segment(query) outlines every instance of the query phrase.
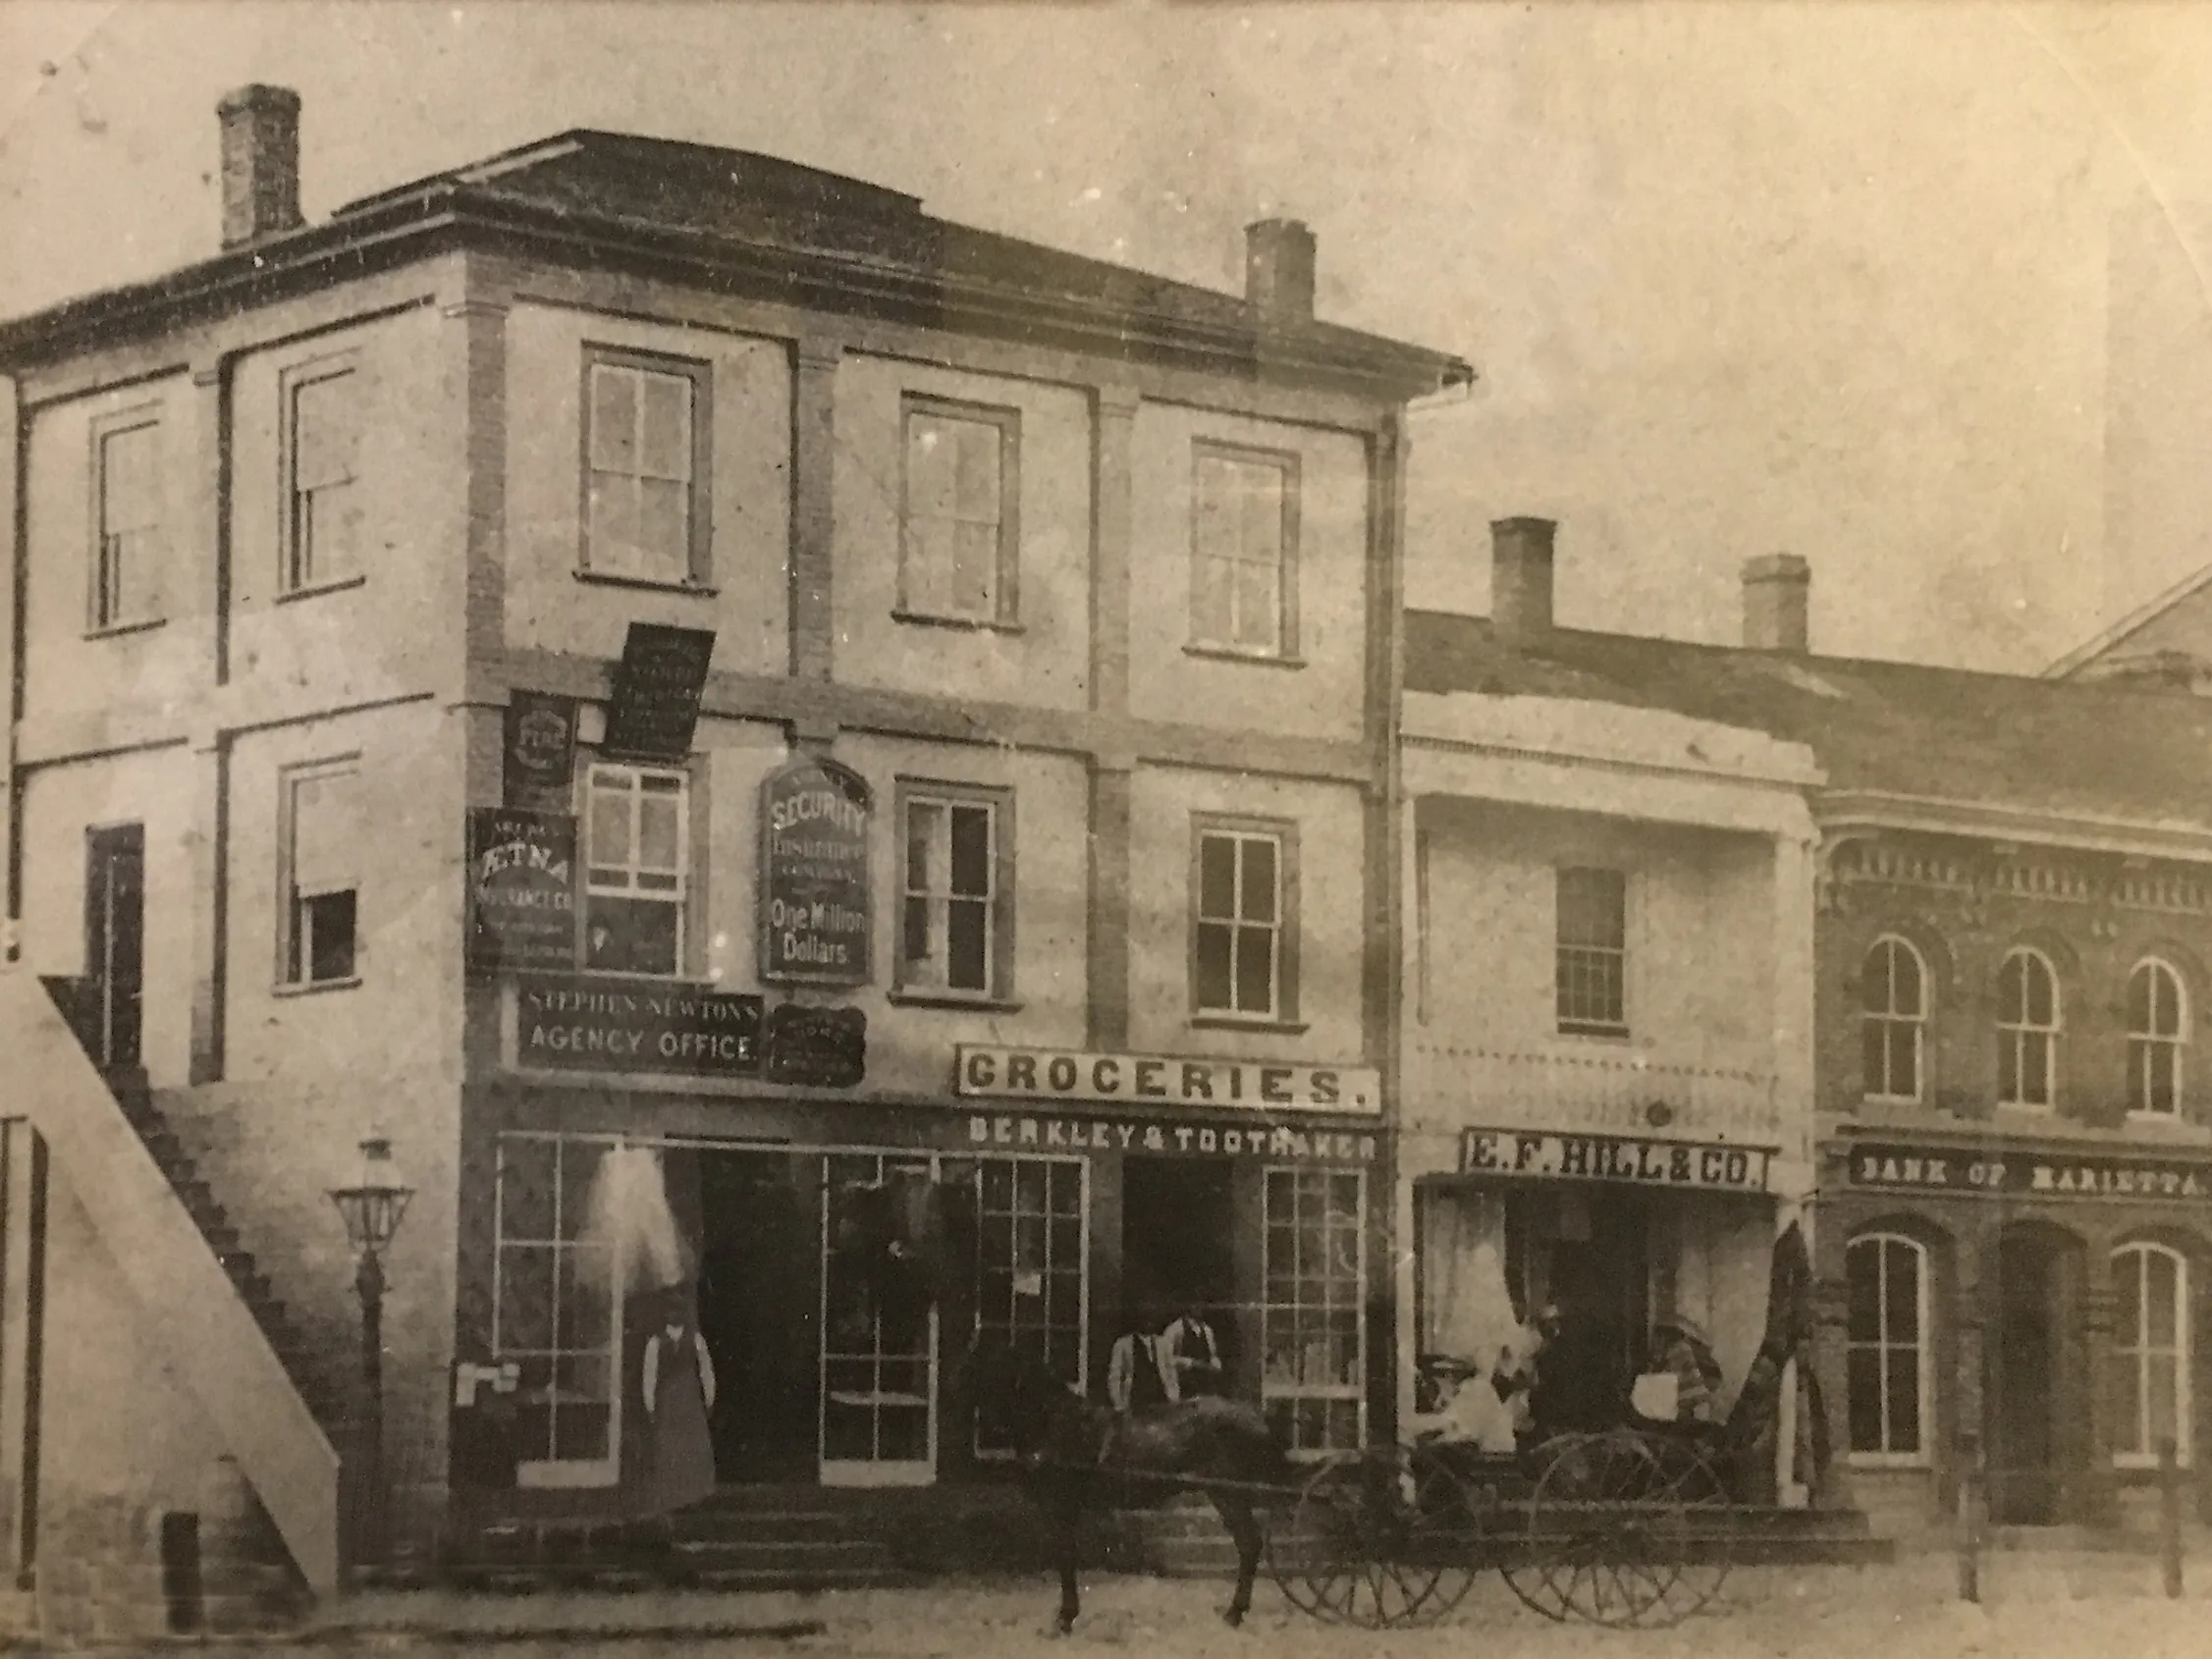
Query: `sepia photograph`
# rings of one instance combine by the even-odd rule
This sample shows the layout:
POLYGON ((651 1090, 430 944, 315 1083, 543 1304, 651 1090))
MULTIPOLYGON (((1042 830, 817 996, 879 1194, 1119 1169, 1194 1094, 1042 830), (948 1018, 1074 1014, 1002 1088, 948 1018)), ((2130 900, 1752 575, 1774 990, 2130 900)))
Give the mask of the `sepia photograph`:
POLYGON ((943 1659, 1068 1653, 1561 1659, 2195 1659, 2211 1650, 2212 1104, 2212 7, 2131 0, 11 0, 0 6, 0 661, 7 669, 0 923, 0 1650, 943 1659))

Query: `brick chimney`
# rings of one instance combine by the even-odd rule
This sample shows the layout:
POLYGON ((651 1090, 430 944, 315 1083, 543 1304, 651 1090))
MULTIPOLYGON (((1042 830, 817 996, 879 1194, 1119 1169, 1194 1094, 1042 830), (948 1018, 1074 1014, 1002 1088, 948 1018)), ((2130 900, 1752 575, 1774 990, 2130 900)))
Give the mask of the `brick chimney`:
POLYGON ((1516 517, 1492 521, 1491 587, 1490 620, 1493 632, 1505 644, 1524 649, 1540 646, 1553 628, 1553 552, 1556 521, 1533 517, 1516 517))
POLYGON ((1316 289, 1316 239, 1305 223, 1287 219, 1267 219, 1247 226, 1247 300, 1270 322, 1307 322, 1313 320, 1316 289))
POLYGON ((226 249, 300 227, 302 222, 298 202, 298 157, 299 96, 290 88, 253 83, 228 93, 218 104, 221 154, 222 244, 226 249))
POLYGON ((1788 554, 1778 554, 1747 560, 1743 569, 1743 644, 1750 649, 1805 654, 1808 651, 1809 567, 1803 558, 1788 554))

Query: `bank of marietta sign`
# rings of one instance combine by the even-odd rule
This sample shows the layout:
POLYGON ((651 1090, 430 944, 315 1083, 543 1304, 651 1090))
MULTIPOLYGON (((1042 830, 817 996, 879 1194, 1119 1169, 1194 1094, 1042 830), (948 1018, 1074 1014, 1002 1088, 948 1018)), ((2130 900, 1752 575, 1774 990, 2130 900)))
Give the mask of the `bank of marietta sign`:
POLYGON ((1853 1187, 1896 1191, 1923 1191, 2042 1198, 2099 1197, 2150 1201, 2199 1201, 2212 1194, 2212 1163, 2089 1154, 2077 1155, 2005 1149, 1861 1144, 1852 1147, 1848 1178, 1853 1187))
POLYGON ((1476 1128, 1462 1132, 1461 1173, 1513 1179, 1595 1181, 1722 1191, 1764 1192, 1767 1188, 1771 1150, 1724 1143, 1714 1144, 1476 1128))
POLYGON ((956 1050, 956 1093, 969 1097, 1106 1103, 1157 1102, 1188 1107, 1243 1107, 1263 1112, 1309 1111, 1379 1115, 1380 1082, 1376 1070, 1171 1056, 1083 1052, 1020 1047, 960 1045, 956 1050))

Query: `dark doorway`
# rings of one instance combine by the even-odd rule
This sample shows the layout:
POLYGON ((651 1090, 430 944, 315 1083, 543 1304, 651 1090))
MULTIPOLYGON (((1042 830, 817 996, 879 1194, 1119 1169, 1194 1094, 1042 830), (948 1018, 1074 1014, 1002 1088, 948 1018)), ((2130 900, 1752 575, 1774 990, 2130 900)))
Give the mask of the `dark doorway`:
POLYGON ((2052 1242, 2031 1234, 2008 1233, 1999 1241, 1994 1317, 1984 1339, 1988 1483, 1992 1520, 2009 1525, 2050 1525, 2059 1520, 2060 1470, 2057 1386, 2061 1373, 2061 1259, 2052 1242))
MULTIPOLYGON (((1132 1155, 1123 1162, 1122 1317, 1142 1319, 1157 1331, 1194 1305, 1207 1312, 1224 1350, 1236 1346, 1236 1285, 1233 1248, 1232 1164, 1225 1162, 1184 1162, 1132 1155)), ((1235 1375, 1235 1355, 1224 1351, 1222 1362, 1235 1375)))
POLYGON ((144 850, 142 826, 129 825, 91 830, 87 836, 86 927, 86 965, 82 1010, 87 1029, 83 1034, 95 1060, 105 1069, 135 1067, 140 1063, 143 956, 143 882, 144 850))
POLYGON ((1646 1210, 1639 1196, 1597 1190, 1560 1195, 1552 1213, 1547 1298, 1561 1312, 1561 1333, 1539 1365, 1538 1393, 1531 1403, 1544 1428, 1596 1430, 1614 1426, 1623 1418, 1633 1378, 1643 1366, 1648 1342, 1649 1257, 1646 1210))
POLYGON ((710 1420, 718 1479, 724 1482, 813 1482, 818 1473, 819 1342, 822 1157, 774 1151, 710 1150, 699 1151, 700 1208, 699 1326, 717 1369, 718 1390, 710 1420))

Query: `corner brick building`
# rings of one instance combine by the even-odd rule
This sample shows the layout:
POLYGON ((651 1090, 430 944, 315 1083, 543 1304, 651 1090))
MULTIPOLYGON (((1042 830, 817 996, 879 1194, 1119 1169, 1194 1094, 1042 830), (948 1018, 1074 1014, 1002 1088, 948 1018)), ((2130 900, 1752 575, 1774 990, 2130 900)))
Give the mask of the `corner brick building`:
POLYGON ((778 1489, 988 1482, 1004 1449, 954 1363, 979 1332, 1002 1332, 1094 1390, 1121 1320, 1196 1301, 1220 1327, 1233 1379, 1314 1451, 1387 1429, 1391 1407, 1388 1147, 1403 404, 1470 373, 1458 359, 1316 321, 1312 235, 1283 220, 1252 228, 1247 294, 1234 298, 943 222, 910 196, 761 155, 577 131, 298 221, 298 100, 255 86, 222 104, 223 250, 196 265, 0 326, 13 457, 5 1027, 13 1053, 0 1358, 0 1536, 51 1627, 160 1624, 160 1560, 191 1514, 208 1557, 279 1541, 293 1590, 337 1583, 360 1478, 359 1317, 347 1240, 329 1202, 367 1135, 388 1137, 415 1194, 386 1262, 383 1474, 395 1546, 423 1558, 498 1530, 620 1517, 636 1502, 643 1309, 597 1297, 590 1194, 613 1148, 657 1153, 723 1389, 712 1431, 722 1480, 778 1489), (476 1418, 503 1365, 519 1378, 501 1435, 476 1418))

